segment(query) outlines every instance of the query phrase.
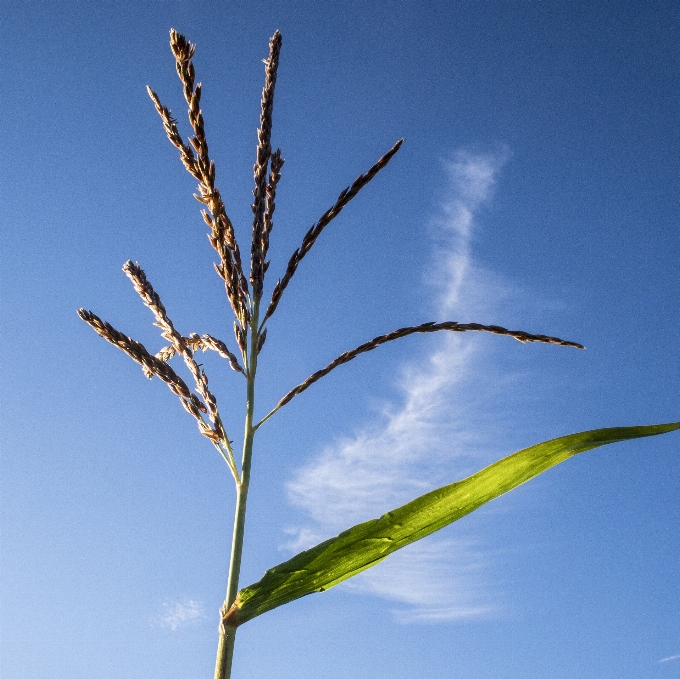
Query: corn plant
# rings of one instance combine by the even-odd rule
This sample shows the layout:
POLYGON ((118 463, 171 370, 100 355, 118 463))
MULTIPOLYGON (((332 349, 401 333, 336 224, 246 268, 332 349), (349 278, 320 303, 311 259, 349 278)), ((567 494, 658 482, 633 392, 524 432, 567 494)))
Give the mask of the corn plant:
POLYGON ((266 612, 314 592, 322 592, 387 558, 391 553, 442 528, 576 454, 617 441, 660 434, 680 428, 680 423, 601 429, 573 434, 538 444, 507 457, 466 478, 426 494, 371 521, 361 523, 267 571, 260 581, 238 589, 255 434, 281 408, 336 368, 381 345, 417 333, 479 331, 510 337, 523 343, 538 342, 583 349, 581 343, 490 325, 444 321, 404 327, 377 337, 341 355, 289 391, 259 420, 255 412, 258 357, 265 345, 269 323, 300 264, 324 230, 350 202, 396 155, 404 140, 400 140, 367 171, 340 193, 336 201, 305 234, 299 248, 294 251, 281 278, 276 281, 268 303, 263 301, 265 279, 270 264, 267 257, 275 210, 276 192, 284 162, 280 149, 272 150, 271 137, 275 85, 282 39, 278 31, 272 36, 266 61, 254 175, 252 235, 249 272, 247 276, 233 227, 216 184, 215 162, 210 158, 200 103, 201 85, 196 83, 192 59, 196 46, 172 29, 170 44, 188 108, 188 115, 193 135, 185 142, 170 111, 153 90, 147 88, 170 141, 178 150, 183 166, 198 182, 197 200, 205 206, 201 214, 210 231, 209 240, 217 255, 216 274, 223 280, 227 298, 234 315, 235 350, 210 334, 179 333, 140 265, 129 260, 122 268, 146 306, 150 308, 166 344, 156 355, 88 310, 79 309, 79 316, 103 337, 140 364, 146 377, 164 381, 229 467, 235 483, 235 514, 225 602, 221 609, 215 679, 230 678, 235 639, 239 626, 266 612), (196 362, 195 351, 217 351, 246 382, 245 424, 240 464, 203 368, 196 362), (182 358, 196 385, 193 392, 168 361, 177 355, 182 358))

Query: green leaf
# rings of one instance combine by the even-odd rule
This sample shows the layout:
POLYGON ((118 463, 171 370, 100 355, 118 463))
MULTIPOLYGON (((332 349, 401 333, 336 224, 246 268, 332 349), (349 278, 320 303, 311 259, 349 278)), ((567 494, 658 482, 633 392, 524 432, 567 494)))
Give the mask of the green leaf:
POLYGON ((376 519, 359 524, 267 571, 260 581, 241 590, 225 618, 225 624, 236 627, 259 615, 310 593, 323 591, 380 562, 393 552, 442 528, 572 456, 599 446, 624 440, 661 434, 680 429, 680 422, 666 424, 593 430, 554 439, 517 452, 493 464, 465 479, 430 492, 376 519))

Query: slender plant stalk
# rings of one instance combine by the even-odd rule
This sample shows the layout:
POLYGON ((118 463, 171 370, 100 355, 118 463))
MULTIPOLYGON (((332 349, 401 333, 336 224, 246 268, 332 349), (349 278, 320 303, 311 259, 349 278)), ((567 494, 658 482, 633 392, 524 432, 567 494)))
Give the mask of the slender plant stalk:
POLYGON ((246 410, 242 464, 240 480, 237 485, 237 494, 226 598, 222 610, 222 619, 220 627, 214 679, 230 679, 231 669, 237 628, 226 624, 224 618, 237 597, 242 556, 248 491, 249 487, 254 436, 256 431, 253 425, 255 401, 255 388, 259 335, 257 331, 259 320, 259 309, 260 299, 256 296, 253 308, 247 373, 246 410))

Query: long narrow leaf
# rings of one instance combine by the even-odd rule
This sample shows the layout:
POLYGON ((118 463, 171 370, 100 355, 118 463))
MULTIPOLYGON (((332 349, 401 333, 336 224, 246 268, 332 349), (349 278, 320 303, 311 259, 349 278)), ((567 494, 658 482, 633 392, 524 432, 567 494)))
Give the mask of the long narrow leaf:
POLYGON ((236 627, 259 615, 310 593, 323 591, 378 563, 395 551, 440 529, 574 455, 609 443, 666 433, 680 428, 680 422, 665 424, 592 430, 554 439, 517 452, 460 481, 430 492, 376 519, 359 524, 267 571, 260 581, 241 590, 234 604, 225 617, 225 624, 236 627))

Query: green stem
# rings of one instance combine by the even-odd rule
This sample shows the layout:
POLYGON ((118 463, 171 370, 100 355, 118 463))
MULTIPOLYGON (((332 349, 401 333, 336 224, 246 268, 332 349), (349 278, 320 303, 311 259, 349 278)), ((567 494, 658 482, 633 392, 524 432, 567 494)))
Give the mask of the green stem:
MULTIPOLYGON (((247 499, 250 477, 253 442, 255 431, 253 423, 255 392, 255 380, 257 365, 257 346, 260 335, 257 331, 259 319, 259 299, 256 298, 250 325, 251 331, 250 337, 249 358, 247 365, 247 389, 246 412, 241 478, 237 486, 237 494, 231 554, 226 597, 222 611, 224 616, 237 597, 243 545, 247 499)), ((230 679, 236 631, 236 627, 230 627, 221 622, 219 632, 219 638, 214 679, 230 679)))

